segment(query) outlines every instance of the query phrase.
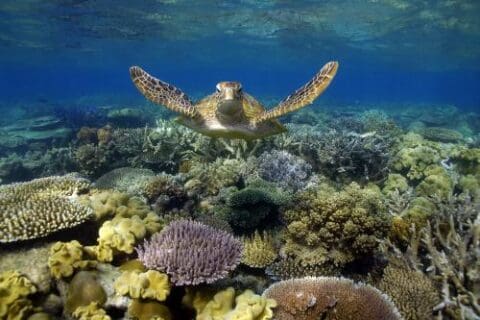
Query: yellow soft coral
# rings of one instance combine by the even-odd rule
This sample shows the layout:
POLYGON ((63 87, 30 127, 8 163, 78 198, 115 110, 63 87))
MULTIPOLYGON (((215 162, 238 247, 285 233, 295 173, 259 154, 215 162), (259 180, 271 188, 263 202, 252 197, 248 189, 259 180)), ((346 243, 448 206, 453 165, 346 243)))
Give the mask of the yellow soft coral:
POLYGON ((73 316, 75 319, 82 320, 111 320, 111 319, 102 308, 100 308, 96 302, 92 302, 87 306, 83 306, 79 307, 73 312, 73 316))
POLYGON ((171 287, 167 275, 154 270, 150 270, 146 272, 141 272, 136 270, 134 271, 129 271, 123 272, 121 276, 115 281, 114 286, 116 293, 123 295, 128 295, 132 298, 154 299, 158 301, 164 301, 170 292, 171 287))
POLYGON ((205 303, 205 297, 199 292, 195 292, 192 302, 193 307, 196 309, 197 313, 196 320, 268 320, 273 318, 273 313, 272 308, 276 307, 276 302, 272 299, 268 299, 255 294, 250 290, 246 290, 235 298, 235 293, 234 289, 230 287, 215 294, 211 300, 205 303))
POLYGON ((1 273, 0 274, 0 319, 18 320, 25 319, 28 314, 34 311, 33 305, 27 296, 36 292, 37 291, 35 287, 30 281, 30 280, 16 271, 6 271, 1 273))
POLYGON ((277 252, 274 245, 272 235, 265 232, 261 235, 257 230, 252 237, 243 237, 242 240, 243 245, 242 258, 242 263, 247 265, 251 267, 259 268, 263 268, 269 265, 275 260, 277 256, 277 252))
POLYGON ((115 217, 113 220, 107 221, 103 224, 99 231, 98 246, 94 249, 98 260, 106 262, 109 262, 113 260, 113 255, 116 251, 131 254, 137 241, 144 238, 147 231, 144 223, 141 218, 137 216, 130 217, 132 218, 115 217))
POLYGON ((82 246, 78 241, 74 240, 69 242, 56 242, 50 249, 50 255, 48 259, 48 264, 51 273, 55 278, 59 279, 62 277, 69 277, 78 269, 83 269, 96 266, 96 262, 91 260, 86 260, 87 258, 82 246))

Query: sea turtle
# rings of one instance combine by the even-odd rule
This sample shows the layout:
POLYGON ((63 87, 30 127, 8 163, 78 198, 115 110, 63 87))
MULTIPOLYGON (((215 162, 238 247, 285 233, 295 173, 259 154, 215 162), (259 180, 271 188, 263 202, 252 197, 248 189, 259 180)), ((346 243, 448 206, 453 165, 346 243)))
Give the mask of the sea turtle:
POLYGON ((133 83, 145 97, 153 102, 164 106, 171 110, 180 114, 177 121, 186 126, 203 134, 213 137, 235 138, 248 140, 265 137, 286 131, 286 129, 276 118, 301 108, 313 102, 328 86, 337 72, 339 62, 334 61, 326 63, 322 68, 310 81, 283 100, 274 108, 267 110, 255 99, 243 91, 241 83, 228 81, 217 83, 216 92, 202 99, 194 104, 181 90, 150 75, 139 67, 135 66, 130 68, 130 73, 133 83))

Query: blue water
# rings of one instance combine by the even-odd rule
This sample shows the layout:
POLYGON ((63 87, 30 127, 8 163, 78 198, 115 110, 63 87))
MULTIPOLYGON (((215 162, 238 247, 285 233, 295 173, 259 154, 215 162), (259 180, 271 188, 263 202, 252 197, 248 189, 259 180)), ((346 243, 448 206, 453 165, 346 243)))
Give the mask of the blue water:
POLYGON ((144 101, 132 85, 128 75, 128 66, 139 65, 154 75, 181 88, 191 96, 198 97, 213 91, 216 83, 223 80, 241 81, 246 91, 258 97, 271 96, 280 99, 302 85, 328 60, 339 60, 340 68, 334 83, 320 99, 332 103, 356 103, 365 104, 411 102, 454 104, 459 108, 478 109, 480 102, 480 41, 480 4, 476 1, 406 1, 400 0, 378 1, 170 1, 46 1, 34 0, 22 1, 4 0, 0 5, 0 80, 2 105, 14 101, 73 99, 88 96, 109 97, 113 103, 144 101))

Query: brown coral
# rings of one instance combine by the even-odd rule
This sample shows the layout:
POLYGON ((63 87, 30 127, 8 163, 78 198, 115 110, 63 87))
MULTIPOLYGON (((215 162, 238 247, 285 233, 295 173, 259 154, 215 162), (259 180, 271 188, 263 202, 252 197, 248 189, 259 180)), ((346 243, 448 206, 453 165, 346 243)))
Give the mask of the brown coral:
POLYGON ((0 187, 0 242, 13 242, 21 240, 40 238, 54 232, 81 224, 92 217, 93 213, 91 209, 82 205, 76 200, 78 193, 82 192, 89 187, 89 181, 70 175, 36 179, 29 182, 17 183, 6 185, 0 187))
POLYGON ((378 289, 368 285, 355 283, 351 279, 332 277, 308 277, 300 279, 293 279, 276 283, 270 286, 263 294, 264 297, 273 299, 278 302, 278 306, 274 312, 274 318, 278 320, 303 320, 332 319, 369 320, 402 319, 400 314, 394 305, 386 295, 381 293, 378 289))
POLYGON ((404 318, 410 320, 416 320, 431 319, 433 315, 433 309, 440 301, 437 290, 430 279, 427 276, 420 272, 402 267, 389 266, 385 270, 381 281, 377 287, 386 293, 390 296, 404 318))
POLYGON ((247 237, 243 237, 242 240, 244 249, 242 255, 242 263, 251 267, 258 268, 263 268, 269 265, 276 259, 277 255, 277 251, 275 247, 272 235, 265 232, 261 235, 257 230, 253 236, 247 237))

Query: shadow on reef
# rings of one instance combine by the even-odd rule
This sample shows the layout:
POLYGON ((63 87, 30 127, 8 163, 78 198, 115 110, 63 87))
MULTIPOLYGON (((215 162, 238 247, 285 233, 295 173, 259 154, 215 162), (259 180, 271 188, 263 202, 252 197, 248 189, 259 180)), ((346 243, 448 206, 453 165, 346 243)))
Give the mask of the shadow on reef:
POLYGON ((338 319, 338 315, 351 319, 474 319, 480 317, 480 252, 480 160, 478 115, 462 113, 452 106, 407 106, 374 110, 353 105, 316 112, 311 108, 285 118, 289 132, 265 139, 249 141, 208 138, 166 119, 147 123, 138 109, 126 107, 102 107, 73 111, 68 122, 56 115, 36 113, 31 118, 14 121, 0 128, 0 255, 0 318, 13 319, 238 319, 338 319))

